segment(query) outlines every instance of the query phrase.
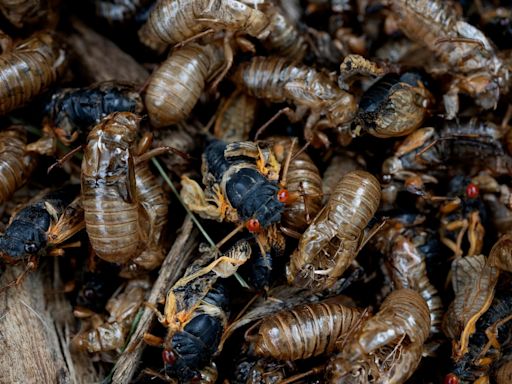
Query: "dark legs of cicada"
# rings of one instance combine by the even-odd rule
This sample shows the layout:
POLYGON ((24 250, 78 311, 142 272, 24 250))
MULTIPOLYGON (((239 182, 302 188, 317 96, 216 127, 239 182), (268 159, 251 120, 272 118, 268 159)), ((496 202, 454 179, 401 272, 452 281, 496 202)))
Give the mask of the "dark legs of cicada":
POLYGON ((448 37, 446 38, 441 38, 437 40, 436 40, 435 44, 438 45, 444 43, 451 43, 458 42, 468 44, 475 44, 479 45, 482 50, 486 49, 483 43, 480 41, 476 39, 467 38, 453 37, 448 37))
POLYGON ((135 163, 135 165, 142 163, 160 155, 168 153, 173 153, 178 155, 187 160, 190 160, 190 156, 187 154, 175 148, 168 146, 164 146, 166 147, 160 147, 152 149, 147 152, 136 158, 135 163))
MULTIPOLYGON (((190 156, 187 154, 175 148, 169 146, 165 146, 159 147, 153 149, 149 149, 151 145, 152 141, 152 136, 150 133, 146 133, 142 138, 139 143, 137 147, 137 156, 135 160, 135 165, 136 165, 149 160, 154 157, 164 154, 168 153, 172 153, 176 154, 180 156, 186 160, 190 160, 190 156)), ((71 150, 49 167, 47 171, 49 173, 57 166, 61 167, 64 163, 74 156, 77 153, 84 149, 83 145, 75 148, 71 150)))
POLYGON ((210 85, 210 92, 215 92, 219 84, 224 78, 228 72, 232 65, 234 60, 234 53, 233 49, 231 45, 231 40, 234 39, 234 33, 226 31, 223 41, 224 50, 225 62, 210 78, 214 79, 210 85))
MULTIPOLYGON (((206 36, 215 32, 215 30, 213 29, 208 29, 206 30, 201 32, 174 45, 174 49, 182 47, 196 40, 206 36)), ((195 19, 199 22, 200 21, 210 21, 212 20, 206 19, 195 19)))
POLYGON ((294 138, 293 138, 291 142, 290 147, 288 151, 287 157, 286 157, 282 172, 281 180, 280 182, 280 186, 284 188, 286 186, 287 182, 287 176, 291 160, 292 160, 293 152, 294 147, 298 139, 294 138))
POLYGON ((142 163, 149 160, 154 157, 164 154, 169 153, 173 153, 178 155, 186 160, 190 160, 190 156, 187 154, 175 148, 168 146, 163 146, 152 149, 150 149, 152 142, 152 134, 148 132, 143 135, 143 136, 139 142, 136 150, 136 154, 135 165, 142 163))
POLYGON ((299 107, 295 111, 288 107, 286 107, 281 109, 257 130, 254 138, 256 141, 259 137, 266 129, 270 125, 282 115, 286 115, 290 121, 290 122, 295 123, 301 120, 305 116, 307 112, 307 108, 299 107))
POLYGON ((74 242, 59 246, 60 247, 50 249, 47 253, 48 256, 55 257, 63 256, 65 252, 65 249, 70 248, 77 248, 81 247, 81 243, 80 241, 76 241, 74 242))
POLYGON ((68 152, 49 167, 48 167, 47 171, 48 175, 56 166, 61 167, 64 163, 70 159, 77 153, 83 150, 84 146, 82 145, 73 149, 68 152))
POLYGON ((288 116, 291 114, 293 114, 293 110, 291 108, 287 107, 282 109, 281 109, 277 112, 266 122, 261 126, 258 129, 255 134, 254 139, 254 140, 258 140, 260 136, 268 127, 269 126, 282 115, 284 114, 288 116))
POLYGON ((326 368, 327 364, 325 364, 309 369, 308 371, 298 374, 294 375, 279 382, 281 384, 291 384, 303 379, 307 378, 311 376, 320 375, 324 373, 326 368))
POLYGON ((501 348, 500 342, 498 340, 498 332, 500 327, 508 322, 512 320, 512 314, 502 319, 493 324, 485 330, 485 334, 488 340, 488 341, 480 353, 481 356, 485 356, 490 348, 492 347, 499 351, 501 348))

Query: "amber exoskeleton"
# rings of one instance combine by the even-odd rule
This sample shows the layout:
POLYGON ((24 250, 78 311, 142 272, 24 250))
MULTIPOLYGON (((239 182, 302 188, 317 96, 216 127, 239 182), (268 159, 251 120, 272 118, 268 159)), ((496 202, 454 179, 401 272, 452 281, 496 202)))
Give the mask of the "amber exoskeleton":
POLYGON ((62 76, 67 67, 67 57, 66 46, 54 32, 40 32, 17 44, 11 50, 0 55, 0 71, 1 75, 0 100, 0 115, 3 115, 25 104, 44 91, 62 76))

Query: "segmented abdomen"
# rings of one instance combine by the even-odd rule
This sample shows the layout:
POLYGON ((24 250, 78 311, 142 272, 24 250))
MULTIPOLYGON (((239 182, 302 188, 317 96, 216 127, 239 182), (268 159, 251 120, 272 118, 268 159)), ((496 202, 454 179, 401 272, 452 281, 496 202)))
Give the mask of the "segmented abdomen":
POLYGON ((149 168, 148 163, 143 163, 136 166, 135 170, 137 198, 139 203, 143 205, 149 215, 150 232, 152 232, 159 237, 153 240, 157 241, 160 239, 162 230, 167 222, 168 206, 168 200, 162 188, 149 168))
POLYGON ((363 311, 356 308, 351 308, 335 303, 317 303, 299 306, 289 311, 284 311, 264 320, 261 324, 254 343, 254 352, 259 355, 270 357, 280 360, 290 361, 331 353, 336 349, 336 344, 345 337, 354 331, 354 327, 360 322, 363 316, 363 311))
POLYGON ((139 215, 139 222, 145 246, 144 250, 138 257, 133 260, 135 264, 147 270, 151 270, 161 265, 165 256, 162 242, 165 229, 168 219, 168 200, 162 188, 151 171, 147 163, 142 163, 136 166, 135 171, 137 198, 145 213, 144 215, 139 215))
POLYGON ((224 51, 220 43, 203 46, 196 44, 189 44, 173 53, 152 75, 146 91, 145 102, 150 117, 151 123, 154 127, 162 127, 176 123, 188 117, 204 89, 207 79, 224 63, 224 51))
POLYGON ((298 193, 300 197, 287 206, 283 214, 283 223, 292 229, 300 233, 304 231, 314 218, 321 208, 322 192, 322 181, 318 169, 309 156, 305 153, 301 153, 298 157, 291 161, 288 174, 288 189, 289 191, 298 193))
POLYGON ((128 261, 136 254, 139 244, 139 238, 138 209, 137 204, 125 202, 120 196, 116 185, 104 185, 97 183, 93 177, 82 176, 82 201, 87 232, 93 248, 99 257, 110 262, 123 263, 128 261))
POLYGON ((26 182, 35 165, 34 159, 25 153, 26 140, 26 136, 22 129, 12 127, 8 129, 0 132, 0 204, 5 201, 19 188, 26 182))
POLYGON ((313 70, 309 69, 305 66, 292 66, 288 60, 284 58, 272 57, 254 57, 253 59, 240 65, 234 75, 234 81, 237 85, 241 86, 244 91, 257 98, 263 98, 275 102, 285 102, 286 98, 284 86, 291 81, 305 82, 309 78, 317 74, 313 70))
MULTIPOLYGON (((293 65, 288 58, 270 57, 255 57, 248 62, 242 63, 238 68, 233 77, 233 81, 245 92, 252 96, 269 100, 276 103, 288 101, 299 106, 303 106, 318 110, 320 106, 326 115, 340 114, 337 103, 343 103, 344 107, 342 115, 347 113, 352 116, 352 96, 338 88, 328 77, 312 68, 302 65, 293 65)), ((338 116, 331 116, 331 118, 345 120, 338 116)))
POLYGON ((302 61, 305 55, 307 46, 304 38, 295 25, 287 19, 284 15, 280 13, 277 7, 272 7, 266 15, 270 14, 270 22, 269 26, 270 34, 268 38, 262 44, 274 54, 298 62, 302 61))
POLYGON ((52 84, 63 71, 65 62, 65 55, 64 51, 53 35, 46 33, 40 33, 22 42, 11 51, 0 56, 0 114, 3 115, 16 108, 20 107, 45 90, 52 84))
POLYGON ((464 20, 458 15, 453 3, 448 1, 436 0, 390 0, 390 7, 397 16, 398 26, 408 38, 425 46, 436 55, 439 60, 449 65, 452 70, 461 73, 468 73, 477 69, 488 71, 491 64, 488 55, 482 53, 483 49, 477 44, 459 42, 455 40, 466 37, 458 30, 464 28, 457 24, 464 20), (445 41, 439 42, 443 39, 455 39, 453 42, 445 41))

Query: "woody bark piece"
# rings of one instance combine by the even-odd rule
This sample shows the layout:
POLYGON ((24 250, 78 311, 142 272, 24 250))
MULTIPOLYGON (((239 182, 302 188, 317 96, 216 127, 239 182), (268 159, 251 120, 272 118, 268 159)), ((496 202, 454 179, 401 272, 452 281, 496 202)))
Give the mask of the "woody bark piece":
POLYGON ((47 277, 44 282, 45 286, 45 296, 49 302, 47 304, 48 312, 52 314, 54 325, 59 341, 64 360, 68 369, 71 383, 80 384, 99 383, 106 375, 101 365, 95 365, 89 354, 85 351, 78 351, 70 348, 71 340, 76 333, 77 322, 73 314, 73 308, 69 301, 64 295, 63 284, 60 278, 59 261, 53 257, 53 271, 51 279, 47 277))
MULTIPOLYGON (((68 306, 68 313, 72 314, 69 303, 65 302, 61 293, 57 293, 43 278, 43 273, 41 269, 27 275, 21 284, 4 291, 0 295, 0 383, 83 383, 96 381, 97 377, 90 371, 80 369, 76 371, 66 346, 58 331, 60 327, 55 313, 56 303, 55 296, 59 294, 61 303, 57 305, 64 303, 68 306)), ((21 266, 9 266, 6 271, 0 279, 0 286, 3 287, 18 277, 25 267, 21 266)), ((60 305, 59 313, 66 309, 60 305)), ((86 365, 93 363, 84 361, 86 365)))
POLYGON ((111 80, 124 81, 140 85, 144 83, 149 75, 148 71, 135 60, 134 58, 123 51, 111 41, 105 37, 97 33, 78 20, 74 19, 72 24, 76 32, 72 34, 68 37, 68 41, 76 53, 81 64, 81 71, 91 82, 95 82, 111 80))

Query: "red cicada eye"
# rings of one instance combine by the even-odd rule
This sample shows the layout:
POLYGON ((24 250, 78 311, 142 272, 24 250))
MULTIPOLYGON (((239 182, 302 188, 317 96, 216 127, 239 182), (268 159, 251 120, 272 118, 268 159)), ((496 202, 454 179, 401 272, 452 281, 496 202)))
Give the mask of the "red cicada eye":
POLYGON ((280 189, 277 194, 278 200, 282 203, 287 203, 289 199, 289 192, 285 189, 280 189))
POLYGON ((162 353, 162 359, 165 364, 170 365, 174 365, 174 364, 176 360, 174 353, 168 350, 163 350, 162 353))
POLYGON ((246 225, 247 229, 251 232, 259 232, 260 228, 260 224, 258 220, 256 219, 251 219, 247 221, 246 225))
POLYGON ((471 199, 474 199, 478 197, 479 195, 479 187, 472 183, 469 183, 466 188, 466 196, 471 199))
POLYGON ((450 373, 446 375, 444 380, 444 384, 459 384, 459 378, 455 375, 456 374, 450 373))

